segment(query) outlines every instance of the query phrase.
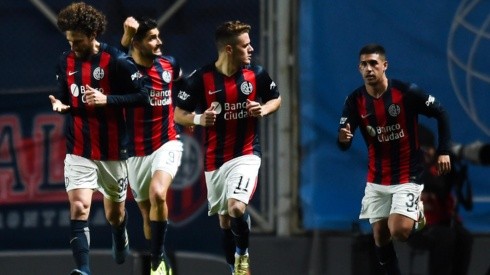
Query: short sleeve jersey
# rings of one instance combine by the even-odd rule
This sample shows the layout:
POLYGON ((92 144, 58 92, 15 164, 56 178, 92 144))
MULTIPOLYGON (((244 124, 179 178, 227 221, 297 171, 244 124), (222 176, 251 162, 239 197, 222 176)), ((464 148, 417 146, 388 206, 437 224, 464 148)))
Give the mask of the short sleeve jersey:
POLYGON ((388 90, 379 98, 375 98, 368 94, 364 86, 359 87, 347 97, 340 121, 339 130, 349 123, 353 134, 358 127, 368 148, 368 167, 367 182, 388 185, 402 184, 410 182, 421 183, 421 175, 423 171, 422 153, 419 148, 418 137, 418 115, 422 114, 428 117, 434 117, 438 120, 439 128, 439 152, 449 152, 450 146, 450 135, 448 121, 442 106, 433 96, 425 93, 414 84, 406 83, 394 79, 389 81, 388 90))
POLYGON ((106 95, 121 95, 139 92, 142 84, 136 67, 125 53, 104 43, 101 43, 99 52, 85 60, 76 57, 72 51, 68 51, 62 54, 57 69, 58 91, 60 101, 70 106, 69 113, 66 120, 66 139, 67 153, 76 155, 95 160, 125 160, 128 156, 127 148, 128 142, 127 132, 124 119, 123 108, 118 106, 108 106, 100 107, 88 106, 85 96, 87 85, 98 90, 106 95))
POLYGON ((206 150, 205 171, 214 171, 224 163, 239 156, 253 154, 261 156, 258 129, 258 119, 249 115, 246 109, 247 99, 264 103, 268 101, 279 97, 279 92, 274 82, 269 75, 261 66, 253 65, 244 67, 232 76, 226 76, 217 71, 214 64, 209 64, 196 71, 186 79, 184 87, 178 94, 176 98, 177 106, 190 112, 200 113, 211 107, 217 112, 216 124, 211 127, 205 127, 204 145, 206 150))
POLYGON ((150 100, 147 106, 135 107, 126 109, 126 117, 130 140, 129 152, 130 156, 143 156, 151 154, 168 141, 177 139, 177 133, 174 119, 173 96, 175 81, 179 79, 181 70, 180 67, 174 58, 170 56, 162 56, 154 59, 153 65, 149 68, 137 65, 140 72, 147 77, 145 83, 150 95, 150 100))

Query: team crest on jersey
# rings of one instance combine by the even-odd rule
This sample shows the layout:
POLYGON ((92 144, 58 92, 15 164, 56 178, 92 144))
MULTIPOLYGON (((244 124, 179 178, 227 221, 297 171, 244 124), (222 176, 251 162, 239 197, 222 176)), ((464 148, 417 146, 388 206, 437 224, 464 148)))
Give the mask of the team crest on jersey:
POLYGON ((248 95, 253 92, 253 86, 251 82, 245 81, 240 85, 240 89, 243 94, 248 95))
POLYGON ((388 113, 393 117, 397 117, 400 113, 400 106, 396 104, 391 104, 388 109, 388 113))
POLYGON ((97 80, 101 80, 104 76, 105 72, 104 71, 101 67, 97 67, 93 72, 93 77, 97 80))
POLYGON ((164 82, 169 83, 170 83, 171 79, 171 73, 168 71, 164 70, 162 73, 162 78, 164 82))

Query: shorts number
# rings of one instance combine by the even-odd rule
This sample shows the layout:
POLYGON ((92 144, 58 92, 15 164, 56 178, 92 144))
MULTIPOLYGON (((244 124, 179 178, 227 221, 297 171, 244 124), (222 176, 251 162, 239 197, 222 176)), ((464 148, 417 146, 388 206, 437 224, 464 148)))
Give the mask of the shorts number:
POLYGON ((415 208, 416 212, 418 209, 418 205, 419 197, 412 193, 409 193, 407 194, 408 200, 406 203, 407 209, 411 209, 410 210, 415 208))
POLYGON ((248 187, 250 180, 250 178, 248 178, 247 182, 242 187, 243 181, 243 176, 240 176, 240 181, 239 179, 238 185, 235 190, 234 192, 236 193, 239 192, 248 192, 248 187))
POLYGON ((128 185, 128 178, 126 177, 127 178, 122 178, 118 180, 118 191, 119 193, 124 192, 126 192, 128 185))

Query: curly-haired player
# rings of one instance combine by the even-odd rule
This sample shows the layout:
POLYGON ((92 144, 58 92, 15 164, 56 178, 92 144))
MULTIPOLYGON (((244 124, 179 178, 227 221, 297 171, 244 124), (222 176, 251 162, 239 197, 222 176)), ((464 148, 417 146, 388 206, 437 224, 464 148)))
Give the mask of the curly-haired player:
POLYGON ((128 183, 128 174, 125 160, 128 158, 127 145, 128 141, 122 107, 146 104, 149 100, 148 91, 144 88, 142 78, 136 67, 123 52, 95 39, 105 30, 106 22, 105 16, 93 7, 79 1, 64 8, 58 15, 58 25, 72 48, 61 55, 57 69, 58 96, 49 95, 54 111, 67 114, 66 121, 66 139, 67 151, 64 168, 66 189, 70 203, 71 235, 70 243, 76 265, 71 274, 90 274, 89 258, 90 242, 89 217, 93 193, 98 190, 104 195, 105 215, 112 228, 113 256, 118 264, 122 264, 129 253, 129 246, 126 228, 127 216, 125 209, 125 202, 128 183))

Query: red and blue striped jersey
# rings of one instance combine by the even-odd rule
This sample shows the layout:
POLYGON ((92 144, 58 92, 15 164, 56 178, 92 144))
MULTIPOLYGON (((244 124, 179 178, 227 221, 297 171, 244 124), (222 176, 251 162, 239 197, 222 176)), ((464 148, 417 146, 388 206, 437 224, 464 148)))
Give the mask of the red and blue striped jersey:
POLYGON ((95 160, 123 160, 128 157, 127 146, 128 140, 122 105, 140 104, 147 101, 147 91, 143 88, 141 76, 136 67, 131 61, 128 56, 121 51, 104 43, 100 43, 100 48, 99 52, 85 60, 77 58, 71 50, 62 54, 57 68, 58 96, 61 102, 70 106, 66 122, 65 133, 66 137, 67 153, 76 155, 95 160), (99 90, 107 96, 107 106, 101 107, 88 106, 85 99, 86 85, 99 90))
POLYGON ((130 156, 142 156, 149 155, 155 151, 168 141, 177 139, 177 132, 174 120, 173 93, 176 85, 175 81, 179 80, 181 74, 181 70, 175 59, 170 56, 162 56, 154 59, 153 65, 149 68, 137 65, 141 73, 148 77, 145 85, 149 91, 150 95, 150 102, 145 106, 130 108, 126 108, 126 118, 130 141, 129 152, 130 156))
POLYGON ((214 64, 209 64, 196 71, 186 79, 184 87, 179 93, 176 99, 177 106, 190 112, 194 111, 200 113, 212 106, 217 113, 217 118, 214 126, 205 128, 204 146, 206 151, 205 166, 205 171, 213 171, 220 167, 223 163, 240 156, 253 154, 261 156, 261 151, 258 132, 258 119, 248 115, 246 108, 247 99, 264 103, 268 101, 279 97, 279 92, 275 84, 267 72, 261 66, 253 65, 244 67, 232 76, 228 77, 217 71, 214 64))
MULTIPOLYGON (((368 165, 367 182, 385 185, 401 184, 410 182, 421 183, 421 177, 423 170, 423 156, 419 146, 418 135, 418 114, 436 118, 438 125, 438 154, 450 154, 450 134, 449 123, 446 112, 439 102, 432 96, 426 93, 414 84, 406 83, 392 79, 389 83, 387 91, 380 98, 374 98, 367 93, 365 86, 361 86, 350 94, 345 101, 339 128, 343 128, 349 122, 353 134, 358 127, 368 148, 368 165)), ((340 148, 344 150, 348 149, 352 143, 346 144, 339 143, 340 148)))

